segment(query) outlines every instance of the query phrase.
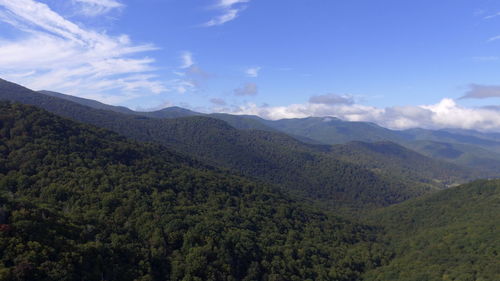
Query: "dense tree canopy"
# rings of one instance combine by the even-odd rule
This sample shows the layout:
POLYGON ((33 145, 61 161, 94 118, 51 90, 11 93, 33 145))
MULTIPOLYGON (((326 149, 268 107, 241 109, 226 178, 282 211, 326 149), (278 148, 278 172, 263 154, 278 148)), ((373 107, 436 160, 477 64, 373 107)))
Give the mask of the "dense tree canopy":
POLYGON ((441 280, 472 281, 489 281, 500 280, 500 180, 489 181, 481 180, 417 199, 384 209, 371 215, 372 222, 385 226, 387 231, 386 237, 395 253, 395 257, 389 265, 378 268, 366 276, 366 280, 395 281, 441 280))
POLYGON ((0 280, 357 280, 361 273, 386 261, 387 256, 376 239, 377 229, 355 223, 303 207, 275 189, 235 176, 231 176, 169 152, 158 146, 133 143, 111 132, 82 125, 58 117, 33 107, 0 103, 0 253, 0 280))

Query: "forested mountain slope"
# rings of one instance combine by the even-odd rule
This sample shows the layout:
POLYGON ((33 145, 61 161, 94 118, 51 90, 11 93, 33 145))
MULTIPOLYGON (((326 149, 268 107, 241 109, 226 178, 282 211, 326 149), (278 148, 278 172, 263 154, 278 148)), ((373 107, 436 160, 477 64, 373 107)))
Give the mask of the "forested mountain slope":
POLYGON ((358 280, 362 272, 385 263, 389 257, 375 240, 376 229, 305 208, 275 189, 204 166, 155 145, 133 143, 109 131, 75 123, 29 106, 0 102, 0 280, 358 280))
POLYGON ((332 146, 331 154, 336 158, 344 161, 354 163, 371 170, 379 174, 383 174, 392 178, 398 178, 403 181, 407 181, 412 182, 416 185, 421 184, 427 185, 431 187, 444 188, 460 183, 464 183, 472 177, 479 178, 488 174, 472 170, 443 161, 435 160, 430 158, 392 142, 378 142, 374 143, 358 142, 350 142, 346 144, 332 146))
POLYGON ((105 109, 130 114, 146 116, 154 118, 173 118, 193 116, 209 116, 226 122, 237 129, 252 130, 256 129, 277 132, 283 132, 305 143, 320 144, 344 144, 352 141, 375 142, 390 141, 407 147, 431 158, 482 171, 484 177, 497 177, 500 173, 500 133, 484 133, 471 130, 449 129, 438 130, 412 129, 399 131, 386 129, 375 124, 367 122, 348 122, 332 117, 318 117, 272 120, 266 120, 256 116, 221 114, 204 114, 176 107, 172 107, 152 112, 138 112, 120 107, 105 105, 98 102, 46 91, 40 92, 59 97, 98 109, 105 109))
POLYGON ((276 184, 303 197, 321 201, 333 208, 370 208, 397 203, 422 194, 428 191, 427 187, 416 186, 411 183, 396 181, 378 175, 357 165, 338 160, 325 154, 329 147, 304 144, 282 133, 246 130, 237 130, 221 120, 199 116, 173 119, 161 119, 117 113, 112 111, 98 110, 65 100, 43 95, 4 80, 0 85, 0 98, 38 106, 57 114, 71 119, 109 129, 136 140, 155 142, 167 146, 176 151, 219 167, 229 169, 250 177, 276 184))
POLYGON ((371 221, 386 227, 387 237, 395 253, 395 257, 389 265, 379 268, 367 275, 366 280, 394 281, 441 280, 485 280, 489 281, 500 280, 500 180, 486 181, 482 180, 446 190, 394 206, 389 207, 371 215, 371 221))

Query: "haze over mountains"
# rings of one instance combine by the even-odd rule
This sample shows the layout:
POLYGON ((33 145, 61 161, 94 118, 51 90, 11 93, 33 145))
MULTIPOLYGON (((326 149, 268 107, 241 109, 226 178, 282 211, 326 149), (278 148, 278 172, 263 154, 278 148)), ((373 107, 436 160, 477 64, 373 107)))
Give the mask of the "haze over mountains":
POLYGON ((0 280, 380 280, 498 280, 500 276, 500 229, 500 184, 498 180, 482 180, 460 185, 478 178, 498 177, 500 159, 497 155, 500 141, 497 134, 458 130, 389 130, 371 123, 347 122, 330 117, 270 121, 254 116, 199 113, 177 107, 151 112, 140 112, 53 92, 36 92, 5 80, 0 80, 0 258, 0 280))
MULTIPOLYGON (((0 86, 0 98, 35 105, 57 114, 82 122, 106 128, 140 141, 155 142, 166 146, 178 152, 215 166, 248 176, 277 184, 293 192, 338 208, 344 207, 355 208, 362 206, 382 206, 399 202, 425 193, 433 189, 438 189, 483 176, 482 172, 442 162, 412 152, 395 144, 390 147, 396 152, 392 154, 379 153, 371 158, 377 158, 382 165, 370 168, 369 157, 357 157, 356 161, 339 160, 343 157, 335 155, 341 151, 328 145, 307 144, 299 141, 275 129, 266 129, 257 117, 223 115, 219 114, 204 116, 194 112, 177 108, 169 108, 144 115, 136 111, 126 115, 123 108, 107 106, 97 102, 53 93, 49 96, 4 81, 0 86), (391 169, 395 158, 399 157, 399 163, 406 163, 399 169, 391 169), (228 123, 218 118, 226 119, 228 123), (236 126, 245 129, 240 130, 236 126)), ((357 147, 348 145, 344 150, 354 150, 353 154, 377 153, 376 148, 371 147, 359 153, 355 152, 357 147)))
POLYGON ((237 129, 250 129, 283 132, 298 139, 303 142, 315 144, 344 144, 352 141, 373 142, 388 141, 396 143, 427 156, 452 163, 481 170, 493 177, 500 172, 500 133, 484 133, 472 130, 454 129, 431 130, 418 128, 403 130, 392 130, 367 122, 352 122, 344 121, 334 117, 313 117, 298 119, 267 120, 256 116, 223 114, 217 113, 205 114, 177 107, 173 107, 151 112, 141 112, 133 111, 127 108, 107 105, 92 100, 84 99, 53 92, 40 91, 44 94, 72 101, 98 109, 104 109, 120 113, 140 115, 155 118, 173 118, 195 116, 207 116, 222 120, 237 129))

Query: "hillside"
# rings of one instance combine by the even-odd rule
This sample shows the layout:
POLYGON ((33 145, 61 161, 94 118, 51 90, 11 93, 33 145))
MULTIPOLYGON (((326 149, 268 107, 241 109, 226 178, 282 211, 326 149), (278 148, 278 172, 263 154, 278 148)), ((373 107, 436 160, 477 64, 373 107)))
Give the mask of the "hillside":
POLYGON ((320 142, 326 144, 341 144, 353 141, 373 142, 386 141, 400 142, 407 138, 404 134, 384 128, 372 123, 364 122, 348 122, 332 117, 311 117, 307 118, 284 119, 273 121, 265 121, 266 125, 283 132, 294 135, 306 137, 320 142))
POLYGON ((379 142, 375 143, 355 142, 350 142, 343 145, 333 145, 331 153, 334 157, 343 161, 355 163, 365 168, 394 179, 399 179, 402 181, 411 182, 415 185, 421 185, 428 186, 432 188, 445 188, 458 183, 464 183, 473 176, 478 178, 485 175, 485 173, 477 172, 472 172, 464 167, 437 160, 430 158, 392 142, 379 142))
POLYGON ((236 129, 251 130, 262 130, 274 132, 283 132, 304 143, 317 144, 345 144, 352 141, 373 142, 393 142, 403 146, 434 159, 447 162, 474 170, 483 177, 497 177, 500 173, 500 139, 499 134, 491 133, 483 133, 470 130, 447 129, 439 130, 413 129, 400 131, 390 130, 368 122, 349 122, 331 117, 320 118, 316 117, 275 120, 266 120, 255 116, 222 114, 216 113, 207 115, 176 107, 172 107, 157 111, 149 112, 123 111, 121 107, 110 106, 97 102, 61 94, 57 94, 59 97, 98 109, 102 109, 106 105, 108 110, 155 118, 173 118, 193 116, 207 116, 222 120, 226 122, 236 129))
POLYGON ((139 141, 155 142, 166 146, 173 150, 218 167, 228 169, 246 176, 278 185, 302 197, 320 201, 329 207, 334 209, 345 208, 351 209, 380 207, 400 202, 427 192, 427 188, 421 188, 402 182, 380 177, 376 174, 355 164, 347 163, 328 156, 324 152, 330 149, 326 146, 307 145, 282 133, 250 130, 237 130, 221 120, 200 116, 172 119, 159 119, 95 109, 65 100, 44 95, 5 81, 0 84, 0 98, 38 106, 56 114, 82 122, 111 130, 139 141))
POLYGON ((374 250, 382 247, 375 241, 376 229, 305 208, 273 188, 221 172, 170 152, 159 146, 133 143, 109 131, 75 123, 32 107, 1 102, 0 107, 0 256, 0 280, 358 280, 362 272, 382 263, 387 257, 374 250))
POLYGON ((431 280, 500 280, 500 215, 500 180, 486 181, 482 180, 447 190, 384 209, 372 215, 369 221, 386 226, 388 240, 395 253, 395 257, 388 266, 381 267, 367 275, 366 280, 389 281, 393 280, 404 281, 431 280))

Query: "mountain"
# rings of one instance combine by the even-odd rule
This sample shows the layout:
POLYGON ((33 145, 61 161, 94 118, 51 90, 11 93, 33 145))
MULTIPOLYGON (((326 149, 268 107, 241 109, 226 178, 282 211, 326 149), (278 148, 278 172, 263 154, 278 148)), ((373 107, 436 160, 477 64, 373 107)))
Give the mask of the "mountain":
POLYGON ((112 132, 67 120, 31 106, 0 102, 0 250, 0 280, 321 280, 358 280, 363 272, 373 268, 388 258, 372 250, 383 246, 376 241, 377 229, 316 211, 295 201, 269 185, 254 182, 204 165, 156 145, 132 142, 112 132))
POLYGON ((334 145, 331 152, 335 158, 348 162, 355 163, 363 167, 393 179, 399 179, 406 182, 411 181, 415 185, 427 185, 430 187, 436 187, 445 188, 460 182, 465 182, 470 178, 471 174, 478 178, 486 174, 479 172, 474 172, 466 168, 443 161, 435 160, 392 142, 378 142, 374 143, 358 142, 351 142, 343 145, 334 145))
POLYGON ((373 123, 363 122, 348 122, 332 117, 310 117, 306 118, 284 119, 273 121, 265 121, 265 124, 275 129, 289 134, 306 137, 320 142, 326 144, 341 144, 353 141, 374 142, 383 141, 402 142, 408 138, 404 134, 381 127, 373 123))
POLYGON ((500 134, 490 133, 483 133, 472 130, 450 129, 437 130, 413 129, 399 131, 387 129, 368 122, 348 122, 332 117, 315 117, 277 120, 266 120, 256 116, 223 114, 217 113, 207 115, 177 107, 172 107, 157 111, 149 112, 138 112, 103 104, 98 102, 50 92, 43 91, 46 93, 98 109, 105 109, 128 114, 132 114, 154 118, 173 118, 193 116, 208 116, 225 121, 236 129, 251 130, 262 130, 274 132, 283 132, 303 142, 313 144, 344 144, 352 141, 373 142, 382 142, 387 141, 397 143, 432 158, 475 169, 483 170, 485 176, 494 177, 500 173, 500 134))
POLYGON ((66 100, 44 95, 12 83, 0 81, 0 99, 4 99, 38 106, 56 114, 82 122, 111 130, 136 140, 161 144, 179 153, 192 157, 209 164, 259 180, 275 184, 301 197, 319 201, 330 208, 337 209, 362 209, 378 207, 397 203, 430 191, 427 187, 416 186, 408 182, 394 181, 357 165, 338 160, 325 153, 330 147, 305 144, 285 134, 281 133, 253 130, 237 130, 221 120, 200 116, 171 119, 160 119, 95 109, 66 100))
POLYGON ((38 92, 42 94, 70 101, 86 106, 96 109, 102 110, 106 110, 120 113, 136 115, 152 117, 153 118, 175 118, 182 117, 203 115, 203 114, 188 110, 183 108, 177 107, 171 107, 156 111, 144 112, 138 111, 134 111, 128 108, 120 106, 114 106, 105 104, 94 100, 77 97, 56 92, 43 90, 38 92))
MULTIPOLYGON (((41 90, 39 93, 53 97, 70 101, 83 105, 97 109, 106 110, 127 114, 134 114, 135 112, 125 107, 108 105, 94 100, 82 98, 51 91, 41 90)), ((6 82, 4 81, 0 81, 1 82, 6 82)))
POLYGON ((500 173, 500 154, 477 145, 455 143, 451 143, 432 141, 421 140, 405 144, 409 147, 429 157, 445 161, 466 167, 469 167, 478 170, 483 171, 485 177, 497 177, 500 173))
POLYGON ((470 130, 447 129, 439 130, 414 129, 399 131, 386 129, 375 124, 366 122, 349 122, 331 117, 318 118, 311 117, 299 119, 286 119, 274 121, 264 120, 264 124, 277 130, 296 136, 300 136, 326 144, 344 144, 352 141, 375 142, 382 142, 387 141, 396 143, 432 158, 475 169, 482 170, 488 177, 494 177, 500 175, 500 135, 492 133, 482 133, 470 130))
POLYGON ((500 280, 500 227, 500 180, 489 181, 481 180, 472 183, 442 191, 380 210, 371 214, 371 222, 385 226, 387 233, 387 238, 395 254, 394 258, 390 263, 371 272, 363 279, 369 281, 373 280, 388 281, 394 280, 403 281, 430 280, 500 280))

